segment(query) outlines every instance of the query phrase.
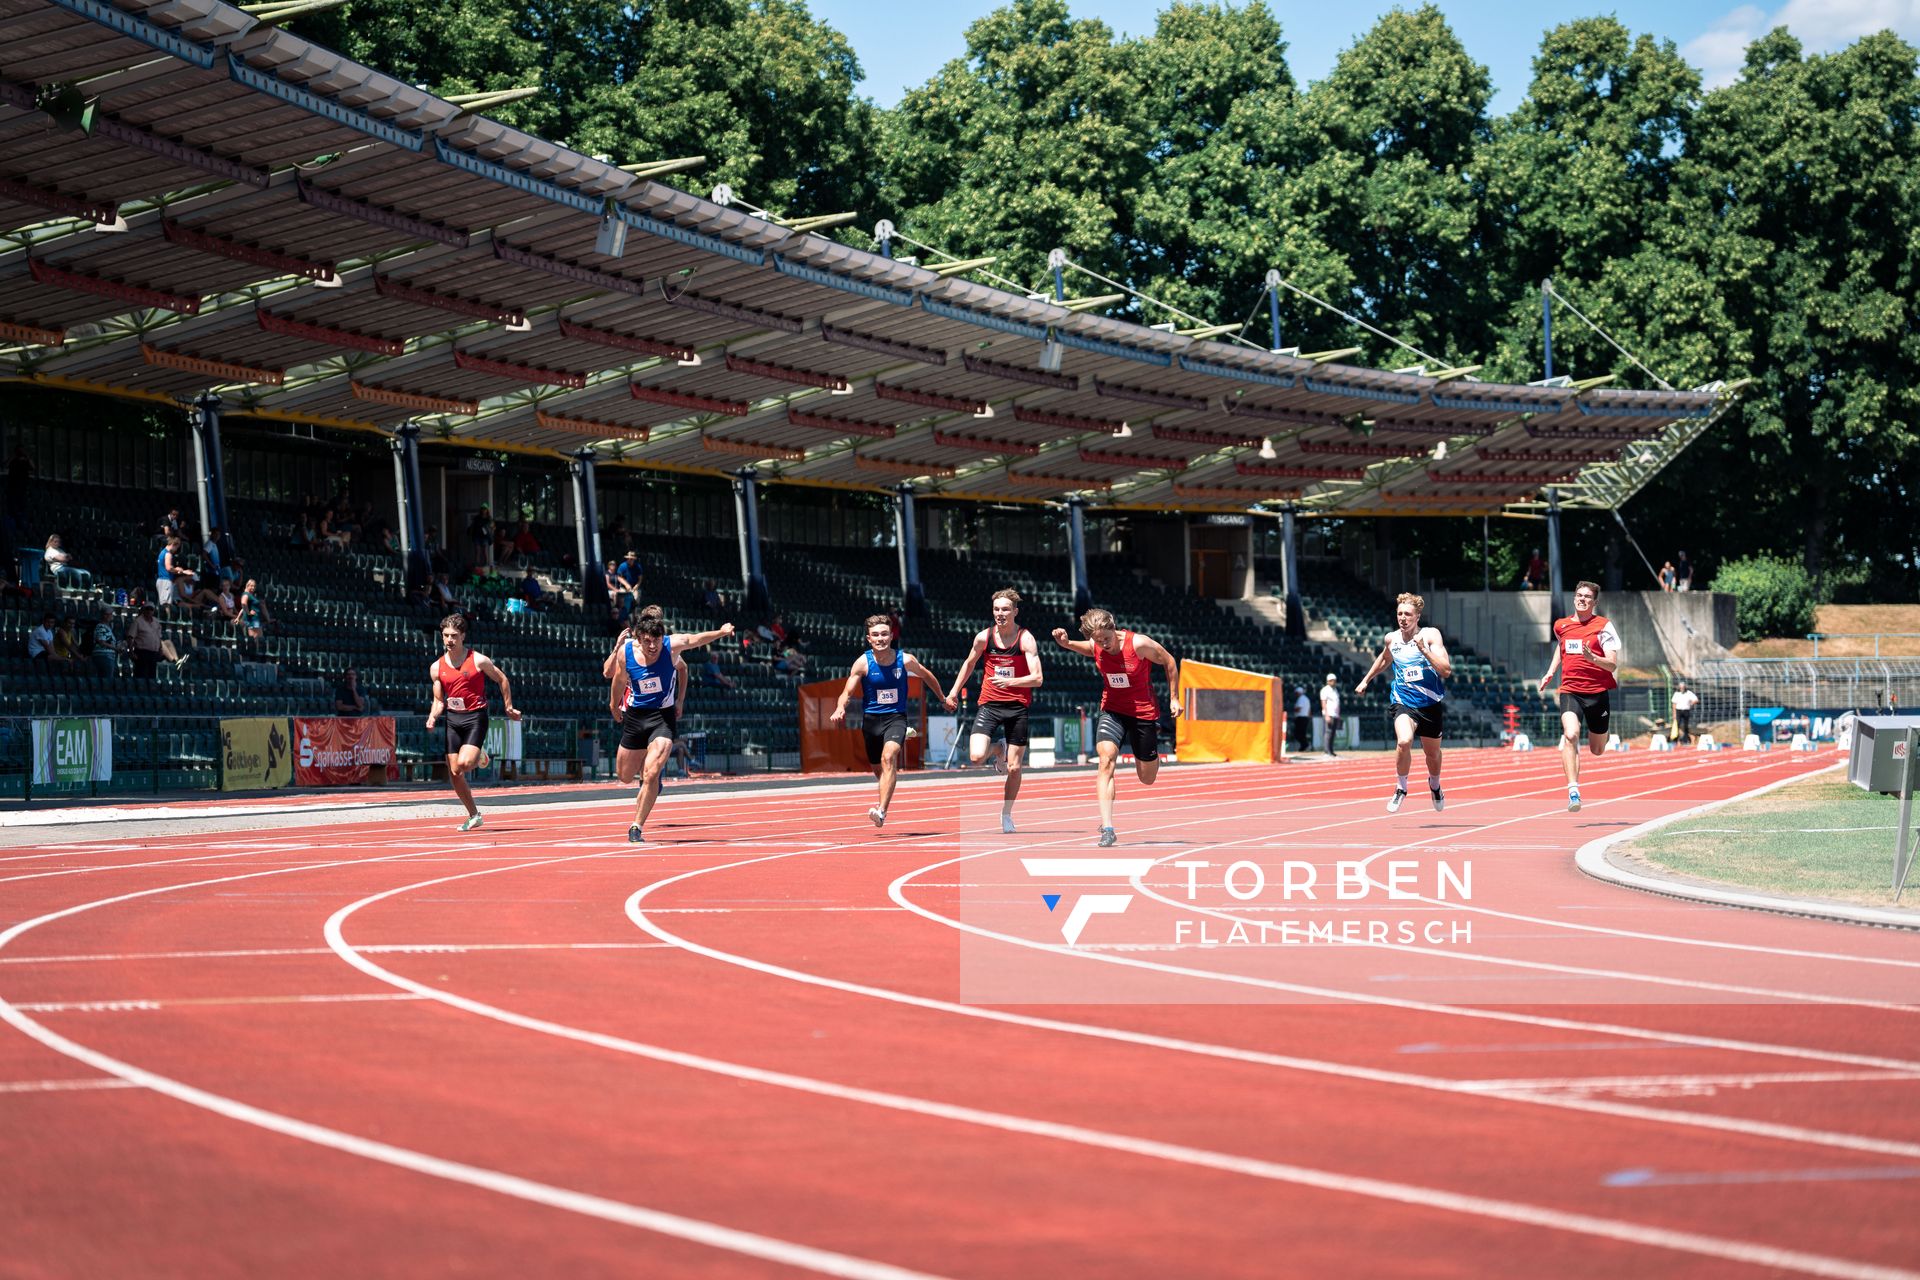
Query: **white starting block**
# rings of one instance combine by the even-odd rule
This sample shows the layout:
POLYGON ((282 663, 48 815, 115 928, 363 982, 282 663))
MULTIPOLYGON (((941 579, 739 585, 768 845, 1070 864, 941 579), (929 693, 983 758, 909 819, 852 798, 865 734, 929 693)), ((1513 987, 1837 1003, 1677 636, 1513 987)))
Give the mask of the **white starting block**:
POLYGON ((1762 744, 1759 735, 1749 732, 1742 741, 1742 751, 1757 752, 1762 751, 1762 744))
POLYGON ((1610 733, 1607 749, 1609 753, 1627 751, 1630 745, 1623 741, 1618 733, 1610 733))
POLYGON ((1796 752, 1812 752, 1816 750, 1816 744, 1804 733, 1795 733, 1791 739, 1790 750, 1796 752))
POLYGON ((1674 750, 1673 742, 1662 734, 1656 734, 1650 742, 1649 749, 1654 752, 1670 752, 1674 750))
POLYGON ((1515 751, 1530 751, 1534 748, 1529 736, 1524 733, 1516 733, 1511 740, 1511 749, 1515 751))
POLYGON ((1702 733, 1695 739, 1695 750, 1700 751, 1713 751, 1720 748, 1711 733, 1702 733))

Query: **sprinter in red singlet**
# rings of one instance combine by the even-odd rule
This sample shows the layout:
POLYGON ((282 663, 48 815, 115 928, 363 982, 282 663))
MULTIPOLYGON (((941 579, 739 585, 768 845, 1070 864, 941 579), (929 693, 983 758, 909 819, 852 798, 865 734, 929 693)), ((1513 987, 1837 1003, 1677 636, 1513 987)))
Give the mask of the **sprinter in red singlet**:
POLYGON ((1178 696, 1178 665, 1169 653, 1149 636, 1118 629, 1110 611, 1092 608, 1079 621, 1085 639, 1071 640, 1065 630, 1057 627, 1051 634, 1059 646, 1094 659, 1104 684, 1094 736, 1098 758, 1097 790, 1101 823, 1096 845, 1109 848, 1117 843, 1112 814, 1116 786, 1115 769, 1123 742, 1134 753, 1137 780, 1150 787, 1157 777, 1159 712, 1149 679, 1152 664, 1163 668, 1170 693, 1169 710, 1177 718, 1182 709, 1178 696))
POLYGON ((446 616, 441 627, 444 652, 429 669, 434 699, 425 725, 430 734, 443 713, 446 718, 445 749, 449 780, 468 815, 458 829, 465 833, 479 828, 483 823, 465 775, 477 768, 484 768, 491 762, 484 747, 489 721, 486 682, 491 680, 500 686, 504 713, 511 720, 520 720, 521 712, 513 705, 509 679, 488 657, 467 647, 467 624, 463 615, 457 613, 446 616))
POLYGON ((1560 746, 1568 791, 1567 810, 1576 813, 1583 806, 1579 786, 1581 733, 1584 728, 1592 755, 1604 754, 1610 741, 1610 691, 1617 686, 1616 674, 1621 662, 1620 639, 1609 619, 1595 612, 1599 590, 1597 583, 1582 580, 1576 586, 1573 598, 1575 615, 1556 620, 1552 626, 1553 648, 1549 668, 1538 684, 1544 694, 1557 672, 1560 676, 1560 706, 1563 734, 1560 746))
POLYGON ((1006 777, 1001 818, 1002 833, 1015 833, 1012 808, 1021 786, 1024 758, 1029 742, 1029 713, 1034 691, 1043 684, 1043 673, 1034 637, 1017 623, 1021 595, 1010 587, 995 593, 990 604, 994 625, 978 633, 945 701, 951 706, 961 696, 976 665, 984 659, 982 687, 969 741, 969 760, 977 765, 987 758, 996 731, 1004 736, 1006 777))

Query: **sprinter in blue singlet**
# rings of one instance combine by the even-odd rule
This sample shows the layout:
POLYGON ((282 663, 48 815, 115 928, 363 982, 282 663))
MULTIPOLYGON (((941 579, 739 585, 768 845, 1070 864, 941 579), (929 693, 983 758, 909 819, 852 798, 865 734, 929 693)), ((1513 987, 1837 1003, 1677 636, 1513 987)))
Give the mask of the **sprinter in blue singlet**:
MULTIPOLYGON (((869 649, 853 662, 830 723, 837 727, 844 723, 847 707, 856 692, 862 692, 862 731, 869 763, 874 768, 879 784, 878 803, 867 812, 875 827, 883 826, 897 781, 901 755, 909 733, 907 676, 919 677, 930 690, 945 688, 912 654, 895 650, 894 625, 889 615, 874 615, 867 620, 866 631, 869 649)), ((940 699, 949 711, 957 704, 954 698, 940 699)))
POLYGON ((1418 625, 1425 601, 1413 593, 1402 593, 1396 601, 1396 630, 1386 633, 1380 651, 1354 691, 1362 695, 1373 678, 1392 665, 1389 714, 1396 738, 1396 788, 1387 806, 1389 812, 1397 812, 1406 797, 1413 739, 1418 736, 1427 763, 1433 808, 1438 811, 1445 807, 1440 778, 1445 704, 1445 679, 1451 675, 1452 664, 1438 629, 1418 625))
POLYGON ((608 710, 623 728, 615 768, 622 783, 633 782, 637 773, 644 779, 636 798, 635 817, 627 835, 630 843, 644 843, 643 826, 659 793, 661 775, 677 737, 678 682, 675 665, 680 653, 734 634, 731 622, 704 633, 666 633, 662 609, 651 606, 632 615, 627 631, 603 663, 603 676, 612 681, 608 710))

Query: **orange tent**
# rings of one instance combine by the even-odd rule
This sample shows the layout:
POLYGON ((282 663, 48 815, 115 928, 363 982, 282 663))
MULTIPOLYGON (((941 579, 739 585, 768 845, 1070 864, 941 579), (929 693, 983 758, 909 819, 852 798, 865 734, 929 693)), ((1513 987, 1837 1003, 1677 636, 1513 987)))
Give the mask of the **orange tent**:
MULTIPOLYGON (((844 725, 837 728, 828 721, 846 681, 844 676, 835 679, 806 683, 799 687, 798 709, 800 733, 801 768, 803 773, 830 772, 871 773, 860 728, 861 714, 857 703, 851 704, 844 725)), ((902 769, 920 769, 926 737, 926 708, 921 679, 909 676, 907 692, 909 724, 919 731, 907 739, 902 769)))
POLYGON ((1280 677, 1192 661, 1180 663, 1180 694, 1183 709, 1176 728, 1176 755, 1181 762, 1280 762, 1284 747, 1284 687, 1280 677))

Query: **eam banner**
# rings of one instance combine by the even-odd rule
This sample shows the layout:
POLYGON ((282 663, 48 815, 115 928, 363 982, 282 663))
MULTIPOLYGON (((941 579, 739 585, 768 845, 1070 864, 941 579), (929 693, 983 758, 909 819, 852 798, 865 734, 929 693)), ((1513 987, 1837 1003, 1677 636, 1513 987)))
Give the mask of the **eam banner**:
POLYGON ((109 781, 112 775, 112 742, 111 719, 35 719, 31 727, 32 753, 32 782, 34 786, 69 785, 109 781))
POLYGON ((289 785, 293 777, 292 749, 288 734, 288 721, 284 718, 225 718, 220 721, 221 753, 220 787, 226 791, 276 789, 289 785))
POLYGON ((293 721, 294 737, 293 782, 298 786, 334 786, 367 782, 370 765, 390 770, 395 759, 396 723, 392 717, 351 718, 297 718, 293 721))

